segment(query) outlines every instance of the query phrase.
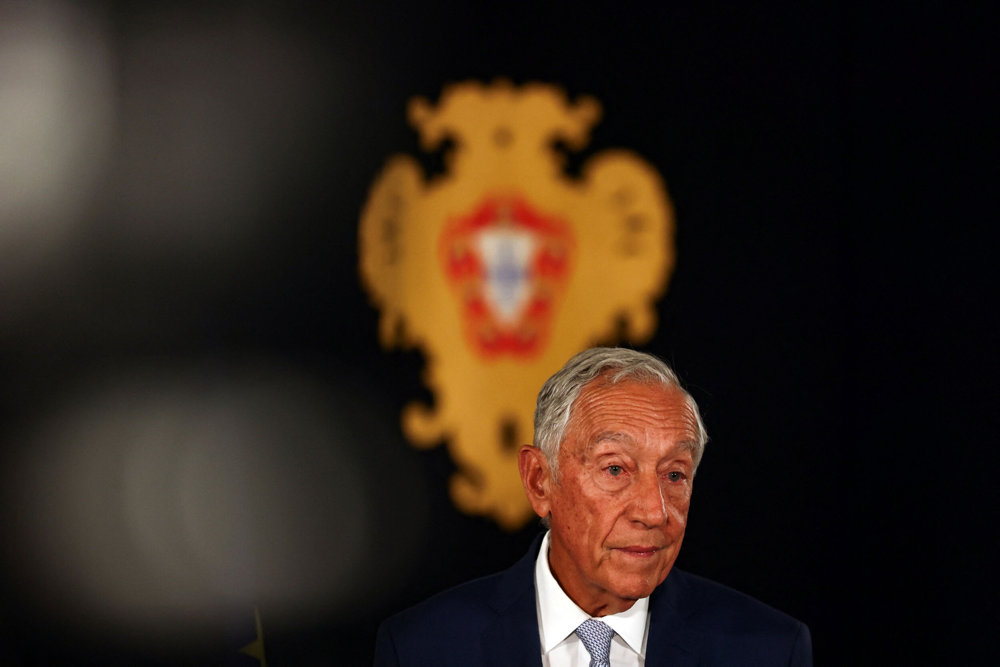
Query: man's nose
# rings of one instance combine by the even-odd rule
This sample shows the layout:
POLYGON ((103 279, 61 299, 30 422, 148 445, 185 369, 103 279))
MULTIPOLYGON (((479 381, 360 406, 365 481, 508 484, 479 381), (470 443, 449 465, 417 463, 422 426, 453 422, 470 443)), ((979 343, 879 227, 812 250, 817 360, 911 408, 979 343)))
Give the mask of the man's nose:
POLYGON ((641 475, 634 485, 634 493, 630 509, 631 519, 640 522, 649 527, 661 526, 666 523, 668 516, 665 497, 658 475, 654 474, 641 475))

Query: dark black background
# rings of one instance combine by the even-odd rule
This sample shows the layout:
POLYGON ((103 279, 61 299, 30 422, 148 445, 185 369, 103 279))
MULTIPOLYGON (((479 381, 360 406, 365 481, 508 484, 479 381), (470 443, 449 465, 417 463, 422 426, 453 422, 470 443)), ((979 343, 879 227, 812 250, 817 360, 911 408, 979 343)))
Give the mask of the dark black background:
MULTIPOLYGON (((652 3, 562 4, 524 3, 372 4, 332 2, 260 5, 232 2, 217 6, 217 15, 248 10, 309 32, 331 74, 331 92, 318 104, 307 150, 293 168, 275 175, 283 191, 265 215, 272 241, 243 281, 213 292, 196 307, 182 267, 94 266, 106 305, 124 324, 95 333, 80 325, 42 339, 7 331, 0 352, 4 421, 15 426, 40 398, 97 364, 131 358, 202 359, 263 350, 312 369, 325 383, 361 383, 373 418, 392 426, 405 402, 422 396, 420 351, 381 350, 376 339, 377 317, 357 279, 357 223, 369 187, 390 154, 419 152, 414 131, 405 124, 405 102, 415 94, 436 100, 444 84, 467 80, 548 81, 601 100, 605 114, 583 156, 611 147, 632 148, 662 172, 676 209, 678 265, 660 309, 660 328, 644 348, 672 362, 699 402, 712 438, 701 469, 679 566, 738 588, 808 623, 818 664, 986 664, 995 656, 986 641, 998 625, 993 531, 996 520, 996 275, 996 22, 986 3, 652 3), (169 329, 142 325, 158 309, 173 309, 195 324, 169 329)), ((444 448, 415 453, 395 428, 376 449, 423 480, 429 514, 406 585, 351 617, 335 615, 267 633, 269 665, 367 664, 380 619, 446 586, 505 567, 522 554, 537 528, 510 534, 453 510, 445 488, 452 466, 444 448)), ((72 661, 80 646, 53 633, 12 600, 5 604, 4 623, 18 632, 2 649, 19 664, 72 661)), ((154 16, 158 4, 112 4, 116 29, 126 35, 137 16, 154 16)), ((393 513, 395 499, 374 515, 387 546, 406 515, 393 513)), ((97 640, 86 648, 97 662, 126 649, 97 640)), ((171 662, 169 649, 154 658, 129 647, 132 662, 171 662)))

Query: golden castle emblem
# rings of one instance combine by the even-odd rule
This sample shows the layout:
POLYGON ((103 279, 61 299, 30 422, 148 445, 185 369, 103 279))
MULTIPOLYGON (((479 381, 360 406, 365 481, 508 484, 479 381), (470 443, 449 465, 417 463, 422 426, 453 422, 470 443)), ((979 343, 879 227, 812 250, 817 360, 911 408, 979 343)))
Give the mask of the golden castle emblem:
POLYGON ((533 515, 520 485, 516 462, 516 447, 531 440, 534 398, 543 381, 572 354, 592 344, 647 341, 657 326, 654 303, 665 291, 675 261, 673 210, 658 172, 633 153, 620 149, 601 151, 584 162, 578 179, 567 175, 556 141, 570 150, 581 151, 601 113, 598 101, 587 97, 570 102, 557 86, 535 83, 518 87, 501 80, 490 85, 468 82, 446 86, 436 107, 421 97, 410 100, 409 119, 419 132, 422 149, 434 151, 449 137, 455 142, 442 175, 429 180, 415 158, 405 155, 392 156, 374 183, 359 222, 360 277, 380 315, 379 330, 381 345, 418 347, 428 359, 424 380, 434 396, 434 406, 410 403, 402 415, 403 431, 410 442, 425 449, 445 442, 458 469, 450 484, 455 505, 466 513, 489 515, 508 530, 520 527, 533 515))

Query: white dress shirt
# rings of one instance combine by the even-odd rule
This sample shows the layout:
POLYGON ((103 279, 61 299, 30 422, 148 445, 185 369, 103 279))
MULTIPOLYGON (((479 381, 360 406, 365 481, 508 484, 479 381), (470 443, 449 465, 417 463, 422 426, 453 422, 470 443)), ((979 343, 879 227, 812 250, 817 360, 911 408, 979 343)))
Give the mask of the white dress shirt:
MULTIPOLYGON (((543 667, 587 667, 590 663, 590 656, 586 648, 575 633, 576 628, 584 621, 591 617, 576 605, 561 588, 551 571, 548 560, 550 533, 545 533, 535 567, 536 605, 543 667)), ((613 667, 643 667, 644 663, 648 628, 648 597, 639 600, 629 609, 620 613, 599 618, 615 631, 610 650, 610 662, 613 667)))

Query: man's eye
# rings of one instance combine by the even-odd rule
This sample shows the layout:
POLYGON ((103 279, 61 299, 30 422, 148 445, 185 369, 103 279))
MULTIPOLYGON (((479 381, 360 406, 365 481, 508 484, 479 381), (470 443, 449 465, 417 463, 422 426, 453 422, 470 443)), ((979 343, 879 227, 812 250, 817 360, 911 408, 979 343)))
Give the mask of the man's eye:
POLYGON ((672 471, 667 474, 667 477, 670 482, 678 482, 684 480, 684 474, 680 472, 676 471, 672 471))
POLYGON ((624 470, 622 466, 616 465, 612 465, 607 468, 609 473, 613 476, 619 476, 624 470))

